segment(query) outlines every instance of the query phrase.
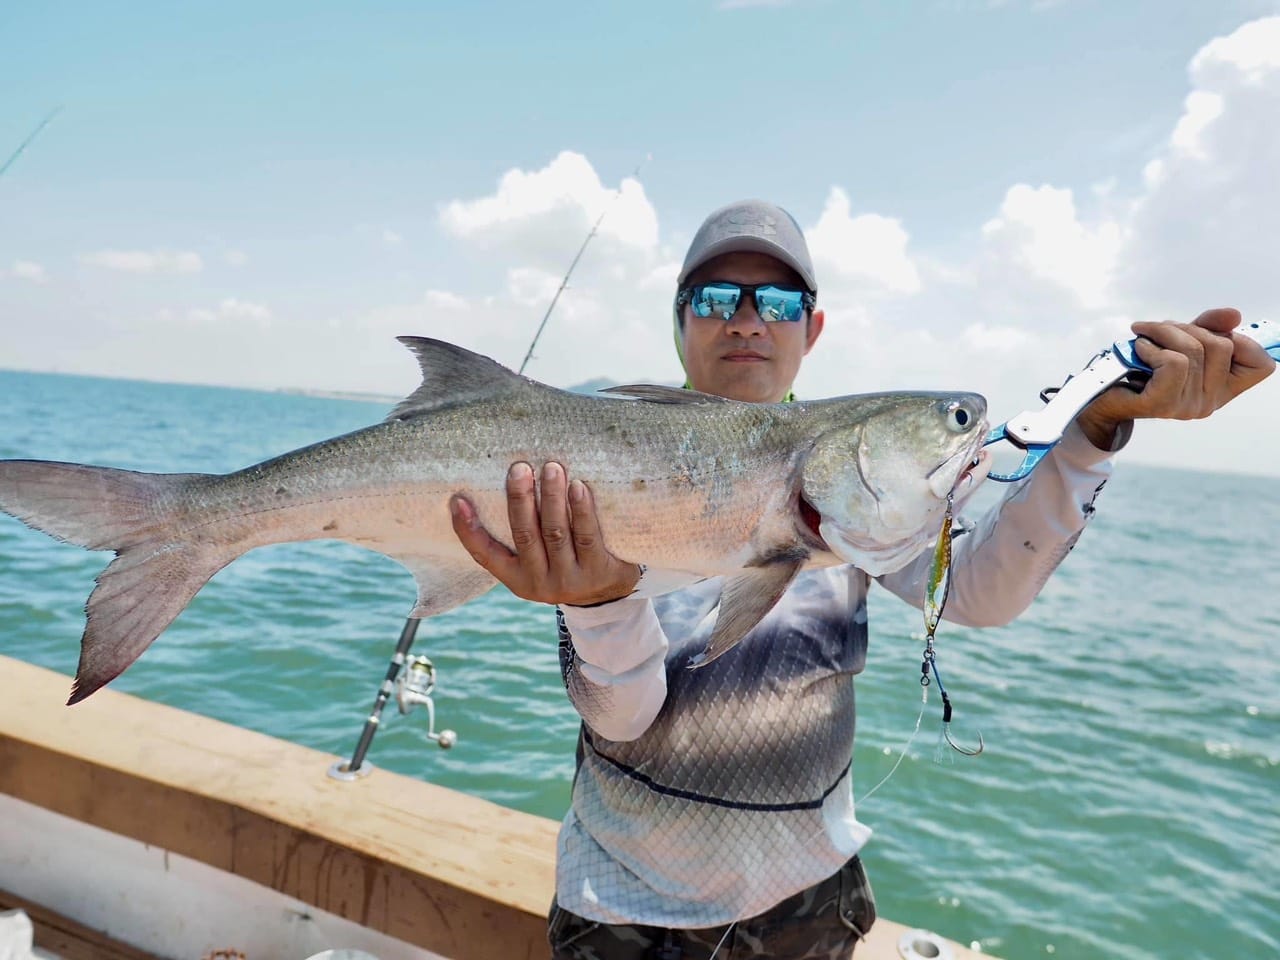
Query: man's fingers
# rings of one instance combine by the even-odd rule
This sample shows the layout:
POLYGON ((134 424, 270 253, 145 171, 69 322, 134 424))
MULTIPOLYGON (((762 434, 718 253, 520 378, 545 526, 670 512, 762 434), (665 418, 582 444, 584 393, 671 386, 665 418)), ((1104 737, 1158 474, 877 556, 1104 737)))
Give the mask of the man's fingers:
POLYGON ((540 525, 536 488, 532 468, 528 463, 516 462, 509 468, 506 481, 506 493, 509 519, 513 544, 522 564, 530 571, 544 570, 547 562, 540 525))
POLYGON ((1094 443, 1105 448, 1122 421, 1138 418, 1180 419, 1203 419, 1274 372, 1277 363, 1251 338, 1237 332, 1242 316, 1234 308, 1218 308, 1203 312, 1192 323, 1142 322, 1132 324, 1136 355, 1154 372, 1138 394, 1122 389, 1108 389, 1083 410, 1077 419, 1094 443))
POLYGON ((503 581, 520 563, 505 544, 492 537, 480 522, 474 506, 461 495, 454 495, 449 502, 453 529, 464 547, 477 563, 503 581))
POLYGON ((1204 367, 1202 379, 1201 417, 1206 417, 1236 394, 1230 381, 1234 346, 1230 333, 1217 333, 1196 326, 1191 329, 1201 338, 1204 348, 1204 367))
POLYGON ((1240 321, 1240 313, 1230 307, 1204 311, 1192 324, 1158 323, 1136 323, 1132 328, 1139 337, 1137 352, 1156 372, 1142 396, 1143 415, 1181 419, 1205 418, 1236 396, 1266 377, 1274 366, 1263 350, 1247 338, 1233 333, 1240 321))
POLYGON ((593 497, 587 485, 580 480, 575 480, 570 484, 569 497, 573 520, 573 538, 580 564, 584 566, 605 561, 608 557, 604 547, 593 497))
POLYGON ((608 586, 600 600, 616 599, 628 595, 634 590, 642 571, 638 565, 620 560, 609 552, 602 533, 593 493, 588 485, 579 480, 575 480, 570 484, 569 497, 573 518, 574 539, 579 563, 583 569, 593 571, 602 590, 606 581, 608 586))
POLYGON ((1220 334, 1228 334, 1241 323, 1241 313, 1233 308, 1214 308, 1203 312, 1193 322, 1195 326, 1220 334))
POLYGON ((563 466, 551 460, 543 465, 539 503, 541 534, 548 562, 551 566, 564 569, 576 563, 573 538, 571 532, 570 512, 566 474, 563 466))
POLYGON ((1134 399, 1131 415, 1137 417, 1171 415, 1173 409, 1181 401, 1187 381, 1190 363, 1185 355, 1165 348, 1161 343, 1141 333, 1135 345, 1135 352, 1153 371, 1151 378, 1134 399))
POLYGON ((1251 337, 1238 333, 1233 335, 1233 350, 1231 366, 1231 373, 1234 395, 1239 393, 1269 376, 1276 368, 1276 362, 1262 345, 1251 337))

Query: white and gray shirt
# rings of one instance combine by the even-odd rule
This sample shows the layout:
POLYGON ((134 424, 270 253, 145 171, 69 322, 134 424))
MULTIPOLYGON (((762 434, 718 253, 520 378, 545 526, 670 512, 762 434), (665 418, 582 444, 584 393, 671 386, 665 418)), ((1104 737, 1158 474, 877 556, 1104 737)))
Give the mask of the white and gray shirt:
MULTIPOLYGON (((557 897, 560 906, 593 921, 681 928, 709 927, 751 917, 834 873, 863 846, 871 830, 856 819, 851 782, 855 711, 853 677, 863 669, 867 650, 867 573, 848 565, 802 572, 776 606, 735 648, 704 668, 687 670, 688 658, 702 650, 714 624, 722 581, 717 578, 653 599, 625 599, 594 608, 561 609, 561 668, 571 701, 584 720, 571 805, 558 836, 557 897)), ((1074 425, 1059 445, 955 544, 946 620, 972 626, 1003 625, 1024 611, 1074 544, 1093 512, 1093 501, 1110 473, 1109 453, 1098 451, 1074 425)), ((877 581, 914 606, 922 606, 931 550, 906 567, 877 581)))

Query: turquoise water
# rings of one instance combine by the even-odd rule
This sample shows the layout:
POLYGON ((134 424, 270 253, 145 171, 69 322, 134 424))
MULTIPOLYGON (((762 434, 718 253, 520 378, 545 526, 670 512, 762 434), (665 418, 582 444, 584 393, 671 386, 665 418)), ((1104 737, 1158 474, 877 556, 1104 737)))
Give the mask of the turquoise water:
MULTIPOLYGON (((858 811, 876 831, 864 854, 885 917, 935 930, 1005 958, 1247 958, 1280 956, 1280 898, 1273 880, 1280 851, 1280 672, 1269 644, 1280 634, 1279 480, 1146 468, 1122 463, 1091 528, 1027 614, 1009 628, 972 631, 943 624, 938 660, 957 708, 954 726, 959 739, 987 738, 983 756, 934 762, 939 710, 933 702, 904 764, 858 811)), ((385 558, 335 542, 259 549, 224 569, 114 687, 347 757, 351 752, 414 594, 409 574, 385 558)), ((392 706, 369 755, 374 764, 557 819, 567 804, 577 723, 559 682, 553 621, 548 611, 498 591, 422 626, 415 651, 429 653, 438 668, 437 725, 458 731, 459 745, 446 754, 424 739, 425 712, 401 718, 392 706)), ((0 456, 71 460, 158 471, 227 471, 377 420, 386 409, 359 401, 0 371, 0 456)), ((86 595, 108 556, 67 547, 0 517, 0 652, 67 673, 74 672, 86 595)), ((890 768, 918 715, 919 613, 885 594, 873 594, 870 668, 860 680, 855 794, 860 797, 890 768)))

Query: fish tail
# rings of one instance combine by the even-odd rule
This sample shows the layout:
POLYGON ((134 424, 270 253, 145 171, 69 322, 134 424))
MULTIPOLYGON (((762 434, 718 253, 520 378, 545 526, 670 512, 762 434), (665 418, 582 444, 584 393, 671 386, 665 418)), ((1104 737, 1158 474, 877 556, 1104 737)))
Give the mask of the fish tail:
POLYGON ((213 478, 198 474, 153 474, 56 462, 13 460, 0 461, 0 509, 54 538, 94 550, 114 550, 117 556, 100 575, 86 605, 87 619, 76 676, 68 703, 80 702, 126 669, 188 604, 202 585, 238 554, 214 539, 181 541, 178 524, 183 490, 213 478))

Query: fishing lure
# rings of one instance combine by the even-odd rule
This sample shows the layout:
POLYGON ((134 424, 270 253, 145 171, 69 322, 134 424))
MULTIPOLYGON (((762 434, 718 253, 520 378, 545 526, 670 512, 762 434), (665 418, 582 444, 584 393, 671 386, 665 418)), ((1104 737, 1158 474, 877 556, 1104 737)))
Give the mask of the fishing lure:
POLYGON ((928 688, 932 682, 936 682, 943 704, 943 736, 952 749, 966 756, 976 756, 983 752, 985 745, 980 732, 976 749, 962 746, 952 738, 950 727, 953 711, 953 707, 937 667, 936 652, 934 640, 949 591, 952 553, 953 499, 949 494, 941 532, 938 537, 927 580, 924 602, 925 646, 922 657, 921 669, 922 703, 927 701, 928 688))
POLYGON ((925 648, 922 656, 921 673, 921 706, 911 734, 903 746, 895 763, 881 779, 855 802, 862 804, 892 777, 904 759, 919 730, 928 699, 928 689, 935 680, 943 700, 943 720, 942 737, 956 751, 967 756, 975 756, 983 752, 985 745, 981 735, 976 750, 961 746, 952 739, 950 729, 953 707, 937 670, 936 653, 934 641, 949 591, 952 554, 953 496, 948 496, 947 506, 927 579, 923 607, 925 631, 925 648))

